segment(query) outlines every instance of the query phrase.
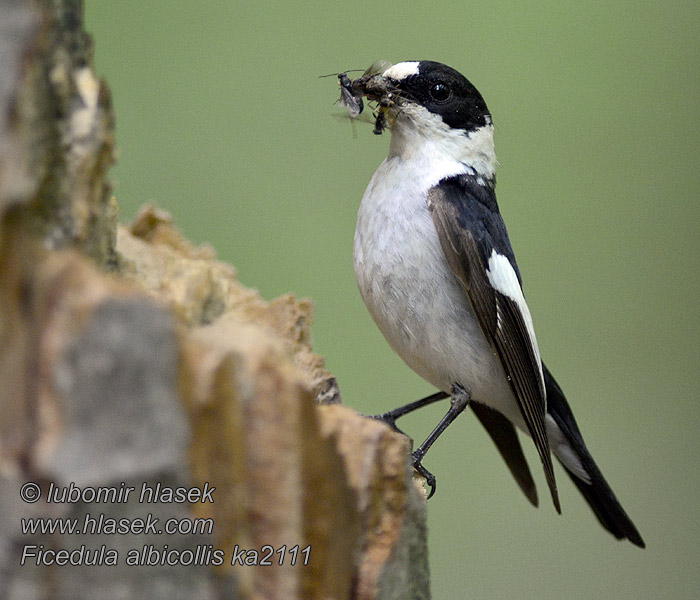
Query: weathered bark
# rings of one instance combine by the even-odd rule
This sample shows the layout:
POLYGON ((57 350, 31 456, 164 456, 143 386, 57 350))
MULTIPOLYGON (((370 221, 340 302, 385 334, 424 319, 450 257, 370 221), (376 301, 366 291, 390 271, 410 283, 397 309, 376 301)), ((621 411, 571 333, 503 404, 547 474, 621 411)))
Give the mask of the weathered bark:
POLYGON ((310 346, 311 302, 284 296, 268 303, 238 282, 233 268, 216 261, 212 249, 191 247, 179 234, 165 213, 145 207, 130 228, 118 227, 106 172, 113 159, 113 121, 108 89, 93 73, 90 38, 83 32, 79 0, 4 1, 0 6, 0 436, 0 598, 236 598, 325 599, 428 598, 424 494, 408 463, 408 442, 402 435, 341 405, 338 387, 310 346), (139 499, 143 485, 152 490, 157 485, 212 492, 200 502, 139 499), (75 520, 79 532, 22 534, 21 523, 28 518, 75 520), (168 518, 190 525, 212 518, 212 531, 163 533, 168 518), (256 550, 276 566, 242 565, 242 549, 256 550), (48 550, 77 551, 69 557, 83 566, 58 565, 48 550), (87 567, 84 547, 116 565, 87 567), (134 492, 96 503, 89 493, 112 489, 115 495, 129 488, 134 492), (107 519, 123 519, 132 529, 128 534, 111 534, 107 519), (80 497, 75 501, 49 501, 49 492, 57 489, 80 497), (163 556, 166 544, 171 560, 200 564, 143 564, 163 556), (137 533, 134 526, 157 518, 157 526, 137 533), (102 531, 91 530, 85 515, 103 523, 102 531))

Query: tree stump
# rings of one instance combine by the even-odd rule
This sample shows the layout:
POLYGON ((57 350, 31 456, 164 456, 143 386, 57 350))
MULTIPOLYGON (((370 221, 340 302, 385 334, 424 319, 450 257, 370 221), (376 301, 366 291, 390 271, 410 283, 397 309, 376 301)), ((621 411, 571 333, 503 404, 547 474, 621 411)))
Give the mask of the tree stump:
POLYGON ((145 206, 130 227, 119 226, 107 172, 114 159, 113 117, 108 88, 93 72, 91 39, 83 30, 80 0, 6 0, 0 7, 0 456, 0 598, 23 598, 344 599, 429 598, 424 489, 409 467, 407 438, 341 404, 337 383, 310 348, 311 302, 287 295, 269 302, 238 282, 233 268, 217 261, 211 248, 193 246, 183 239, 165 212, 145 206))

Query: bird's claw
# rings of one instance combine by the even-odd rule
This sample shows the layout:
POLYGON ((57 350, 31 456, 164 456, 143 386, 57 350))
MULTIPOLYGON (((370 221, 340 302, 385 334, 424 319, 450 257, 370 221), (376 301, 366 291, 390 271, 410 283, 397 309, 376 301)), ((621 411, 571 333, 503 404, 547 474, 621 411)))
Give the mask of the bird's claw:
MULTIPOLYGON (((436 490, 436 477, 424 467, 421 463, 424 454, 418 450, 411 453, 411 462, 412 466, 417 473, 424 478, 430 490, 427 497, 428 500, 433 496, 436 490)), ((395 431, 403 435, 407 435, 403 431, 396 426, 396 419, 393 414, 390 412, 377 415, 370 415, 369 417, 383 422, 393 429, 395 431)))
POLYGON ((370 418, 381 421, 387 425, 393 430, 401 434, 406 436, 405 432, 398 428, 396 424, 396 419, 390 412, 376 415, 369 415, 370 418))
POLYGON ((412 465, 415 471, 425 479, 427 485, 429 486, 430 490, 427 497, 428 500, 433 496, 436 490, 436 477, 431 473, 421 464, 422 456, 418 453, 414 451, 411 455, 412 461, 412 465))

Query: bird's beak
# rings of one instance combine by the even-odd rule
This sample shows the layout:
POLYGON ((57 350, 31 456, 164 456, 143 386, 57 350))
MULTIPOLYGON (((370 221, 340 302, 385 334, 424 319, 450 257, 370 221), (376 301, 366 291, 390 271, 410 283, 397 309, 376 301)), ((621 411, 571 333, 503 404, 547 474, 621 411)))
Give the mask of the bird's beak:
POLYGON ((374 74, 370 75, 364 75, 356 79, 351 83, 356 96, 365 96, 371 101, 376 101, 380 108, 386 109, 394 104, 397 90, 392 80, 379 74, 374 74))
POLYGON ((387 126, 391 127, 395 110, 399 96, 397 87, 392 79, 385 77, 379 73, 367 73, 352 81, 353 96, 361 98, 365 97, 370 101, 377 102, 377 108, 375 111, 375 126, 374 133, 380 135, 387 126))

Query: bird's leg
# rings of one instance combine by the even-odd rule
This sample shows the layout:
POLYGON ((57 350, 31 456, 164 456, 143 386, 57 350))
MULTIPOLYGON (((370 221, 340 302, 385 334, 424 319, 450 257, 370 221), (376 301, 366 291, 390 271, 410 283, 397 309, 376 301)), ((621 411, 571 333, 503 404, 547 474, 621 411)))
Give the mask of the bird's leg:
POLYGON ((378 415, 372 415, 371 418, 383 421, 396 431, 405 435, 406 434, 396 426, 396 422, 399 418, 416 410, 440 400, 448 397, 448 394, 442 391, 440 391, 429 396, 397 408, 378 415))
POLYGON ((454 421, 459 414, 463 412, 469 403, 470 399, 470 395, 465 388, 460 385, 455 383, 452 387, 452 393, 450 399, 450 406, 447 412, 435 428, 424 441, 411 455, 413 468, 422 476, 426 479, 426 482, 430 488, 428 499, 435 493, 436 485, 436 478, 421 463, 428 450, 449 425, 454 421))

